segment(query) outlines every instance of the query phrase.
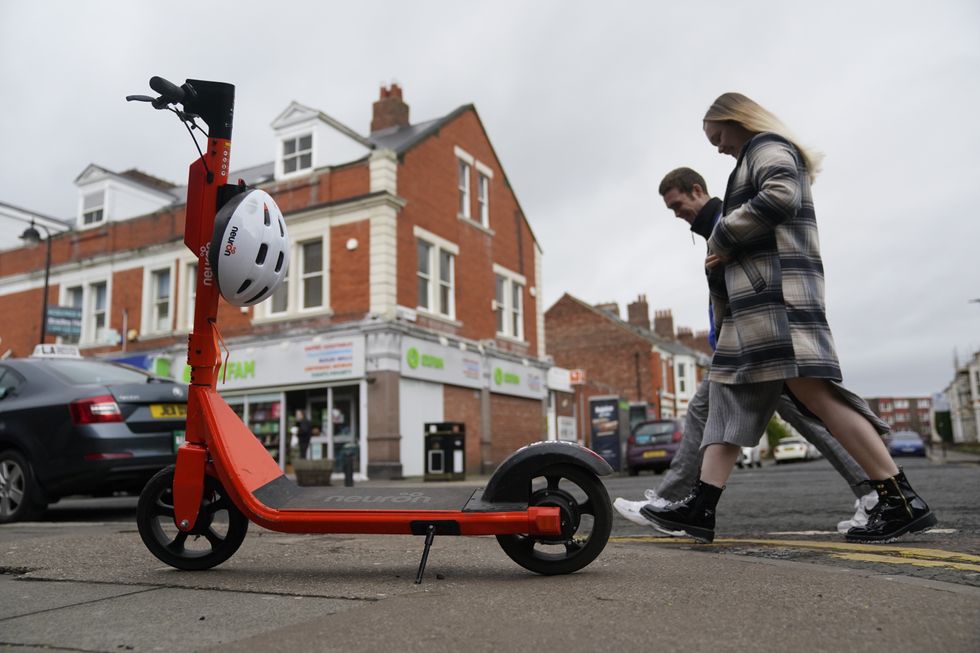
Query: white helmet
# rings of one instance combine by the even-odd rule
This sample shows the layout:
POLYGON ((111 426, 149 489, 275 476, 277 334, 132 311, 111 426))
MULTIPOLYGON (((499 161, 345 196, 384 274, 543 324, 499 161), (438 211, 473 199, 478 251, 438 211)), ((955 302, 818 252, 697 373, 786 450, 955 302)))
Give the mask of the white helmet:
POLYGON ((270 296, 284 279, 288 269, 290 248, 282 213, 271 196, 263 190, 253 189, 237 195, 225 204, 215 215, 214 234, 210 246, 209 261, 221 294, 231 304, 242 307, 257 304, 270 296))

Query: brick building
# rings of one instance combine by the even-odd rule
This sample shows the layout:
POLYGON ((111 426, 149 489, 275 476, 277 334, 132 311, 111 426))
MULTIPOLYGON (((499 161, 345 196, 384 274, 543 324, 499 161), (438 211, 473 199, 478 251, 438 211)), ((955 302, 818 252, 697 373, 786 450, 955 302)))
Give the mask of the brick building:
POLYGON ((576 388, 576 397, 579 433, 588 433, 587 412, 588 399, 595 396, 614 395, 630 403, 634 417, 643 414, 649 419, 683 417, 710 360, 703 354, 686 346, 674 339, 672 318, 669 311, 656 311, 658 334, 652 330, 646 298, 642 296, 628 306, 628 321, 620 320, 618 305, 612 304, 590 305, 566 293, 545 312, 545 324, 550 354, 561 368, 584 370, 584 379, 576 388))
POLYGON ((931 414, 932 408, 932 399, 928 397, 874 397, 866 399, 871 409, 875 412, 895 431, 913 431, 926 438, 930 437, 932 432, 931 414))
MULTIPOLYGON (((465 423, 468 471, 489 470, 515 449, 557 430, 546 418, 561 413, 561 405, 548 393, 549 363, 545 358, 543 312, 538 302, 542 253, 474 106, 466 104, 440 118, 412 124, 399 86, 391 85, 374 104, 370 134, 362 135, 319 110, 293 102, 271 123, 277 145, 274 160, 230 175, 272 193, 285 215, 293 247, 288 281, 269 299, 254 308, 240 309, 221 303, 219 325, 230 352, 222 394, 284 465, 289 452, 286 438, 295 409, 307 409, 323 434, 314 440, 314 455, 335 456, 340 445, 359 444, 357 471, 361 477, 395 477, 423 473, 423 423, 448 421, 465 423)), ((80 194, 74 229, 51 238, 50 304, 75 309, 81 317, 55 340, 78 343, 85 355, 126 361, 181 378, 184 370, 187 333, 192 323, 196 260, 182 243, 186 189, 134 169, 119 173, 91 164, 74 180, 80 194)), ((7 250, 0 261, 0 334, 5 349, 15 356, 28 355, 38 340, 45 261, 43 248, 7 250)))

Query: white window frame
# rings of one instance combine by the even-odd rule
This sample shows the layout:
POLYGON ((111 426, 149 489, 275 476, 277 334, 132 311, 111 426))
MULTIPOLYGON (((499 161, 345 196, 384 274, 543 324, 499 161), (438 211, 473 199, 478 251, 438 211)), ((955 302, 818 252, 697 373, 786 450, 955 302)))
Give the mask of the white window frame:
POLYGON ((82 298, 82 327, 78 342, 78 346, 100 346, 106 344, 98 339, 97 329, 95 325, 96 314, 94 308, 95 296, 94 287, 101 285, 105 285, 105 307, 104 312, 105 318, 103 330, 110 328, 112 285, 110 277, 97 277, 82 281, 63 284, 63 288, 60 293, 62 305, 67 305, 68 297, 73 289, 81 288, 82 298))
MULTIPOLYGON (((418 241, 422 241, 429 245, 429 274, 427 288, 427 297, 428 307, 418 305, 417 310, 422 313, 444 319, 456 320, 456 312, 455 294, 456 286, 456 260, 459 254, 459 249, 456 244, 416 226, 413 231, 416 241, 416 255, 418 251, 418 241), (448 282, 442 279, 440 265, 442 252, 451 256, 448 282), (441 290, 444 286, 448 286, 448 306, 446 311, 441 310, 441 290)), ((416 261, 416 279, 420 276, 419 265, 416 261)))
POLYGON ((458 206, 458 216, 467 219, 471 219, 472 213, 472 207, 471 180, 473 168, 476 162, 474 157, 458 146, 454 146, 454 153, 457 161, 456 170, 457 190, 460 206, 458 206))
POLYGON ((497 325, 496 317, 501 310, 503 314, 503 331, 497 330, 497 336, 521 342, 526 342, 524 325, 525 313, 524 293, 527 286, 526 277, 494 263, 493 267, 494 277, 494 298, 491 304, 495 314, 495 329, 497 325), (497 278, 504 280, 503 289, 504 300, 502 305, 497 298, 497 278), (515 303, 515 291, 517 292, 515 303))
POLYGON ((80 228, 91 228, 106 222, 106 200, 107 188, 102 189, 85 193, 82 194, 79 222, 80 228), (87 200, 94 197, 101 196, 97 205, 86 207, 87 200), (98 213, 97 219, 88 221, 87 216, 98 213))
POLYGON ((187 331, 193 331, 195 308, 198 259, 183 262, 181 269, 181 289, 179 293, 178 316, 178 330, 187 331))
POLYGON ((282 164, 283 177, 298 175, 311 171, 314 166, 314 140, 315 138, 313 130, 308 132, 302 132, 295 135, 282 138, 280 142, 280 148, 282 164), (309 137, 310 143, 309 149, 300 149, 300 140, 309 137), (310 159, 309 166, 301 167, 301 158, 307 154, 310 159), (295 143, 295 150, 291 153, 287 154, 286 149, 288 143, 295 143), (292 170, 287 170, 287 162, 296 161, 296 168, 292 170))
POLYGON ((486 229, 490 229, 490 195, 491 181, 493 178, 493 171, 483 163, 476 161, 475 166, 477 173, 476 177, 477 181, 476 197, 478 210, 477 221, 486 229))
MULTIPOLYGON (((69 307, 78 308, 82 308, 82 329, 84 332, 85 308, 85 283, 77 283, 79 284, 67 285, 62 287, 59 305, 69 307), (74 291, 78 290, 78 300, 77 305, 70 299, 74 291)), ((59 336, 58 343, 78 343, 82 342, 83 333, 80 333, 77 339, 70 340, 63 336, 59 336)))
POLYGON ((143 268, 142 308, 141 312, 140 335, 155 335, 172 333, 173 328, 175 289, 175 266, 173 262, 169 263, 158 262, 157 264, 150 264, 143 268), (169 293, 166 322, 167 327, 163 329, 158 328, 157 324, 156 311, 158 300, 156 293, 156 274, 165 272, 169 275, 168 288, 169 293))
POLYGON ((286 320, 313 315, 331 315, 330 302, 330 223, 319 221, 303 223, 290 226, 290 259, 289 268, 281 286, 268 298, 257 305, 253 313, 253 321, 257 322, 286 320), (321 287, 322 297, 320 306, 304 308, 303 267, 303 245, 319 239, 322 244, 322 282, 321 287), (280 311, 273 311, 273 299, 283 294, 286 296, 285 309, 280 311))
POLYGON ((325 305, 324 295, 327 280, 325 267, 326 253, 324 239, 320 237, 296 242, 296 256, 294 260, 298 260, 297 273, 298 278, 297 283, 297 307, 300 312, 312 312, 321 311, 325 305), (321 248, 320 270, 310 273, 306 271, 306 253, 305 246, 314 243, 319 243, 321 248), (321 280, 321 287, 319 303, 306 307, 306 280, 318 276, 321 280))

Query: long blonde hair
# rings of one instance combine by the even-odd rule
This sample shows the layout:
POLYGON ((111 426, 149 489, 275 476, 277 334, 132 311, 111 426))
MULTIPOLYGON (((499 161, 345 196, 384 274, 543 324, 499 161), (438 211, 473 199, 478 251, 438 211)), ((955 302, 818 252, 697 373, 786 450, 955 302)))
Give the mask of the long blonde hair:
POLYGON ((729 92, 718 97, 705 113, 703 121, 734 121, 750 132, 758 133, 767 132, 779 135, 794 145, 800 152, 806 165, 810 182, 813 183, 821 168, 821 164, 824 157, 823 153, 802 145, 781 120, 769 111, 748 97, 739 93, 729 92))

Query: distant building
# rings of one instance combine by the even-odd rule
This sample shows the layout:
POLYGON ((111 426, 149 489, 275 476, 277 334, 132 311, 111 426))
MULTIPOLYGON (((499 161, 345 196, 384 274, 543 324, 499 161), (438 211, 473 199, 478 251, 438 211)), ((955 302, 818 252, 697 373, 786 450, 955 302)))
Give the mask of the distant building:
POLYGON ((584 371, 584 381, 575 386, 578 409, 578 433, 588 433, 586 405, 589 397, 614 395, 629 403, 632 415, 659 418, 683 417, 709 362, 704 354, 666 337, 669 312, 658 311, 662 333, 656 334, 650 329, 649 310, 644 296, 628 306, 628 321, 621 320, 617 304, 591 305, 566 293, 545 312, 545 329, 549 353, 559 367, 584 371))
POLYGON ((866 399, 872 409, 895 431, 913 431, 927 438, 932 431, 931 415, 932 407, 932 397, 872 397, 866 399))
POLYGON ((980 442, 980 382, 980 351, 976 351, 967 362, 957 367, 953 380, 945 391, 949 406, 953 438, 954 443, 973 442, 980 442))

